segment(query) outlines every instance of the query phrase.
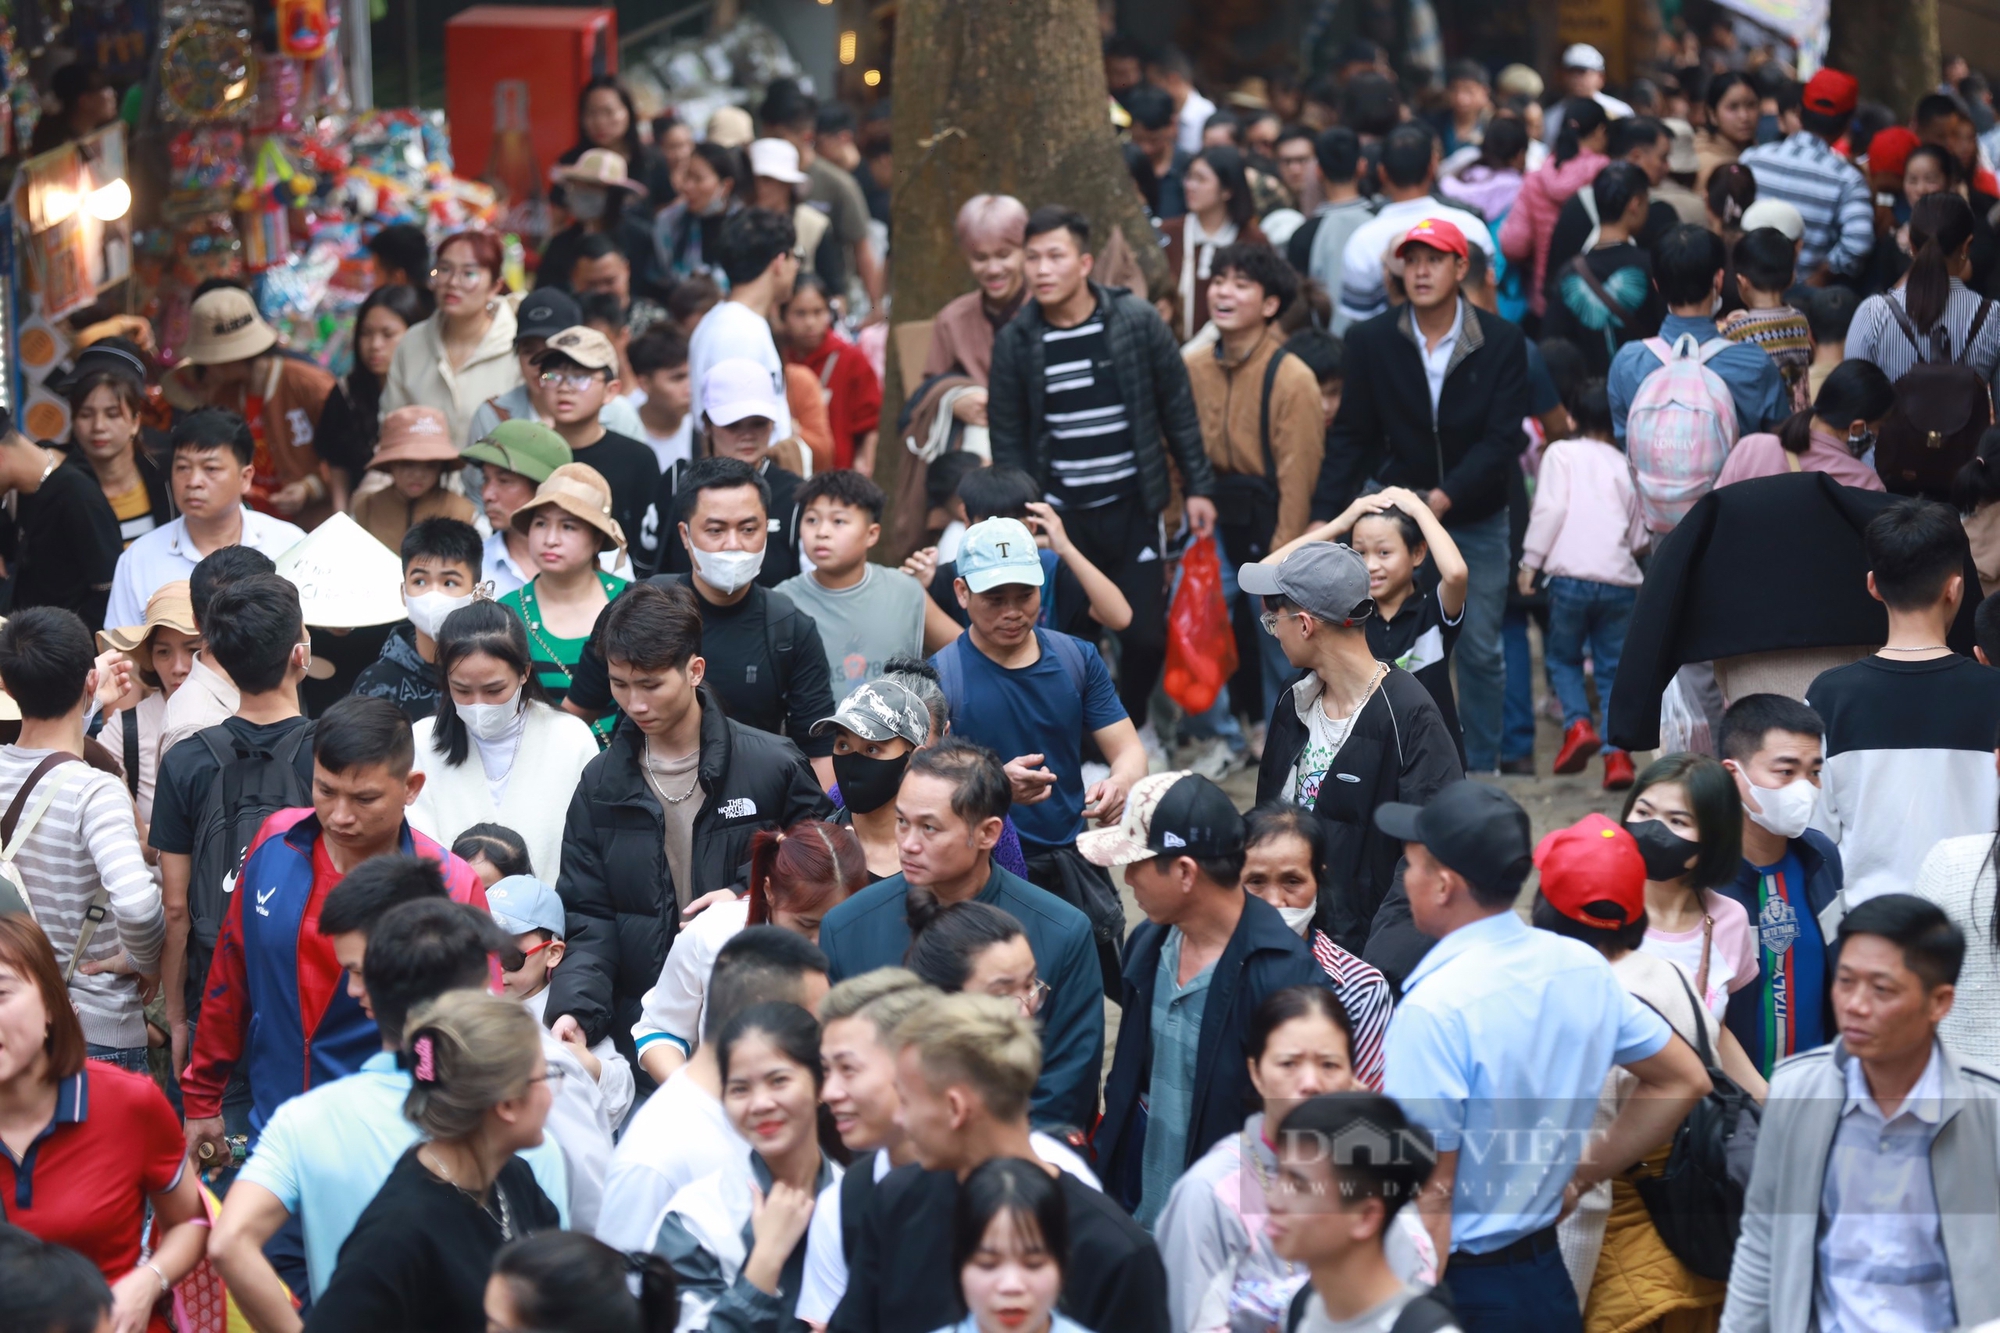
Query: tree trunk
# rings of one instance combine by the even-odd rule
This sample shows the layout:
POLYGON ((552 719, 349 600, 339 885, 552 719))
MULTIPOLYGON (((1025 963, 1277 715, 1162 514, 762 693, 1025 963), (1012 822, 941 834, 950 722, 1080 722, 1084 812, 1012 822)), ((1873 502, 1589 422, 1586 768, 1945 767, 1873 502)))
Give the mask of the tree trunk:
POLYGON ((1888 105, 1900 121, 1909 115, 1917 100, 1935 88, 1940 72, 1940 44, 1936 0, 1841 0, 1831 6, 1831 39, 1827 65, 1853 74, 1860 81, 1860 98, 1888 105))
MULTIPOLYGON (((953 236, 954 219, 964 200, 981 193, 1012 194, 1032 208, 1055 201, 1073 206, 1091 218, 1093 249, 1101 250, 1113 227, 1121 228, 1154 287, 1165 282, 1165 265, 1109 122, 1094 0, 902 0, 897 15, 894 66, 894 143, 892 307, 894 323, 928 320, 946 303, 974 285, 953 236)), ((901 468, 913 461, 893 425, 920 366, 900 367, 892 335, 884 386, 883 425, 874 478, 893 498, 901 468)), ((903 552, 878 547, 882 559, 901 560, 903 552)))

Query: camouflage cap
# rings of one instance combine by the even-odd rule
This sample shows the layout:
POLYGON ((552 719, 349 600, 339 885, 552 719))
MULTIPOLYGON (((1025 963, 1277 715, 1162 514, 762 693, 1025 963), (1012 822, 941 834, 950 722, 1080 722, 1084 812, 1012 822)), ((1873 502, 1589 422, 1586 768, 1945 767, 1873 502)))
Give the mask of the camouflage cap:
POLYGON ((881 741, 900 736, 920 748, 929 740, 930 713, 923 701, 907 687, 887 679, 875 679, 858 686, 840 702, 834 714, 815 723, 809 732, 816 737, 832 726, 839 726, 865 740, 881 741))

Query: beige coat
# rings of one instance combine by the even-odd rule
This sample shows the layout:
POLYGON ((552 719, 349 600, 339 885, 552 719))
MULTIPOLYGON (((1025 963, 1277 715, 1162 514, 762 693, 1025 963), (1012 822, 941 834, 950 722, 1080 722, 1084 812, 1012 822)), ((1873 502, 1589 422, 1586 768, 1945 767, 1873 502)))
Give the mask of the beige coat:
POLYGON ((465 366, 453 370, 445 356, 436 314, 411 328, 397 347, 381 398, 381 414, 409 405, 431 406, 445 413, 449 426, 448 439, 465 441, 474 411, 487 400, 521 385, 519 366, 513 348, 517 324, 511 303, 500 299, 486 333, 465 366))
MULTIPOLYGON (((1263 380, 1269 360, 1282 346, 1282 336, 1273 324, 1259 344, 1241 361, 1229 361, 1219 342, 1183 353, 1200 422, 1205 452, 1218 474, 1264 475, 1260 428, 1263 380)), ((1307 527, 1312 495, 1321 469, 1326 435, 1317 378, 1295 355, 1280 366, 1271 390, 1270 439, 1279 495, 1278 516, 1271 543, 1274 548, 1300 535, 1307 527)))

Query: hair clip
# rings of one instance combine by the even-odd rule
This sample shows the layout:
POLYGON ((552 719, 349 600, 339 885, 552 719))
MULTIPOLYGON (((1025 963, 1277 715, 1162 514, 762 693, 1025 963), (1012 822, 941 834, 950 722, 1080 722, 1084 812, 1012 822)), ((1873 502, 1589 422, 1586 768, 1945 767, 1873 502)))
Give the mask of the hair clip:
POLYGON ((434 1084, 438 1082, 435 1054, 435 1036, 427 1028, 414 1036, 407 1052, 399 1054, 398 1063, 412 1074, 413 1081, 420 1084, 434 1084))
POLYGON ((474 584, 471 595, 474 601, 496 601, 495 594, 495 582, 490 580, 474 584))

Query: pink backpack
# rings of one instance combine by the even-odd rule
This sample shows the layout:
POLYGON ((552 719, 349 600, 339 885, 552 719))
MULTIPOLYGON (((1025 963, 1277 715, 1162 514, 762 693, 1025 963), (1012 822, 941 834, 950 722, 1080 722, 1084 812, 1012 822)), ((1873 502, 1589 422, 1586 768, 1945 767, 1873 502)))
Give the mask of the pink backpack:
POLYGON ((1646 526, 1657 535, 1670 531, 1701 496, 1712 489, 1739 432, 1734 401, 1725 382, 1706 364, 1716 353, 1735 345, 1719 336, 1698 345, 1692 334, 1682 334, 1672 347, 1656 336, 1643 344, 1659 358, 1662 365, 1642 381, 1629 409, 1624 439, 1646 526))

